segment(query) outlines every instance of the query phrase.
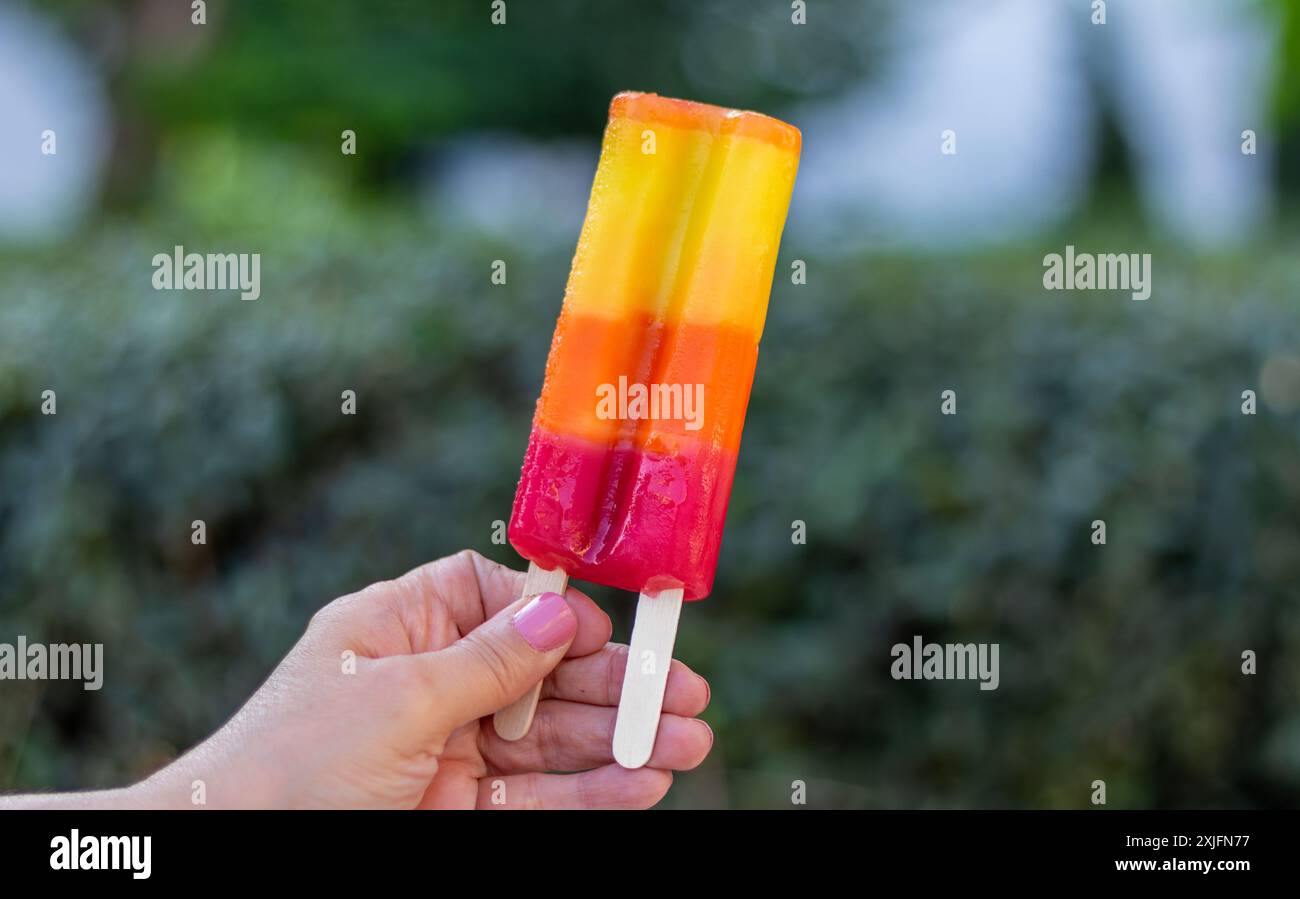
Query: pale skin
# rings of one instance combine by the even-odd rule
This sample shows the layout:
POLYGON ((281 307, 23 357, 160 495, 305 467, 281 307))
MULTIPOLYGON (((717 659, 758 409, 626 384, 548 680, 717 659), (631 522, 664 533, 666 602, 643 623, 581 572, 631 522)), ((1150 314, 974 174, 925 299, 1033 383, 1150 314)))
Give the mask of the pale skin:
POLYGON ((629 771, 612 762, 611 740, 628 647, 610 642, 610 618, 580 591, 570 588, 543 624, 555 648, 536 649, 536 630, 516 623, 524 575, 468 551, 421 566, 396 580, 378 583, 328 604, 314 616, 302 638, 242 708, 210 738, 142 782, 116 790, 0 797, 0 808, 465 808, 647 808, 664 798, 675 771, 697 767, 713 746, 712 730, 697 717, 707 706, 710 691, 704 679, 679 662, 672 661, 654 753, 646 767, 629 771), (544 678, 541 700, 530 734, 514 744, 497 737, 490 716, 544 678))

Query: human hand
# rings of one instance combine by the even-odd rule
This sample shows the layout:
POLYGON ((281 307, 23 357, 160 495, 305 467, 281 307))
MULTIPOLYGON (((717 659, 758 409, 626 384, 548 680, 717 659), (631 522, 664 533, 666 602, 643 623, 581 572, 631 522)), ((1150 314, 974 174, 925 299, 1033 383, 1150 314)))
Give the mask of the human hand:
POLYGON ((612 629, 609 617, 577 589, 519 601, 524 576, 467 550, 331 602, 314 616, 303 637, 243 708, 211 738, 129 792, 131 805, 190 806, 201 781, 206 806, 442 808, 641 808, 658 803, 672 783, 672 771, 695 768, 712 748, 713 732, 696 717, 708 704, 708 684, 679 661, 672 661, 655 750, 646 768, 629 771, 613 763, 611 742, 628 647, 608 642, 612 629), (518 742, 505 742, 494 732, 489 715, 518 698, 545 676, 541 698, 530 734, 518 742))

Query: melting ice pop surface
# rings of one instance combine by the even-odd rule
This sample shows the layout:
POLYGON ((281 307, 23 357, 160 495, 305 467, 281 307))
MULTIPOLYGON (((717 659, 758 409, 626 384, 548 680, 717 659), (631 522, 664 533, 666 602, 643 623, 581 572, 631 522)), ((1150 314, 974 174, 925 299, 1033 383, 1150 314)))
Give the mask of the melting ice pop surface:
POLYGON ((526 558, 548 569, 563 568, 570 576, 636 592, 682 587, 688 600, 704 598, 711 589, 778 248, 798 163, 801 139, 798 129, 767 116, 640 93, 621 93, 614 98, 589 202, 546 369, 509 527, 510 543, 526 558))

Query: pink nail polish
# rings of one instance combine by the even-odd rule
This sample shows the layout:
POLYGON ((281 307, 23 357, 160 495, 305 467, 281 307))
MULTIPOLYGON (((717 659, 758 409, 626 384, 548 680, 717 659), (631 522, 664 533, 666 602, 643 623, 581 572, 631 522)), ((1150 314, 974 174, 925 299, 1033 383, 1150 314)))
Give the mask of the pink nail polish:
POLYGON ((514 627, 533 648, 541 652, 547 652, 564 644, 575 634, 577 625, 576 617, 562 596, 553 592, 541 593, 514 614, 512 621, 514 627))

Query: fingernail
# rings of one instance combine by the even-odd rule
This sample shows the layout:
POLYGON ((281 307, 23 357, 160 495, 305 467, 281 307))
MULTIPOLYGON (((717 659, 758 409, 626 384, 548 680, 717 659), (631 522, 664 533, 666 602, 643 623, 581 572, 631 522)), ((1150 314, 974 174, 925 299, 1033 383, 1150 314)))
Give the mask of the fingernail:
POLYGON ((576 617, 562 596, 552 591, 538 595, 512 616, 512 623, 521 636, 538 652, 547 652, 564 644, 574 635, 577 626, 576 617))
POLYGON ((711 687, 707 679, 697 674, 705 689, 706 693, 705 708, 707 708, 711 700, 711 687))

